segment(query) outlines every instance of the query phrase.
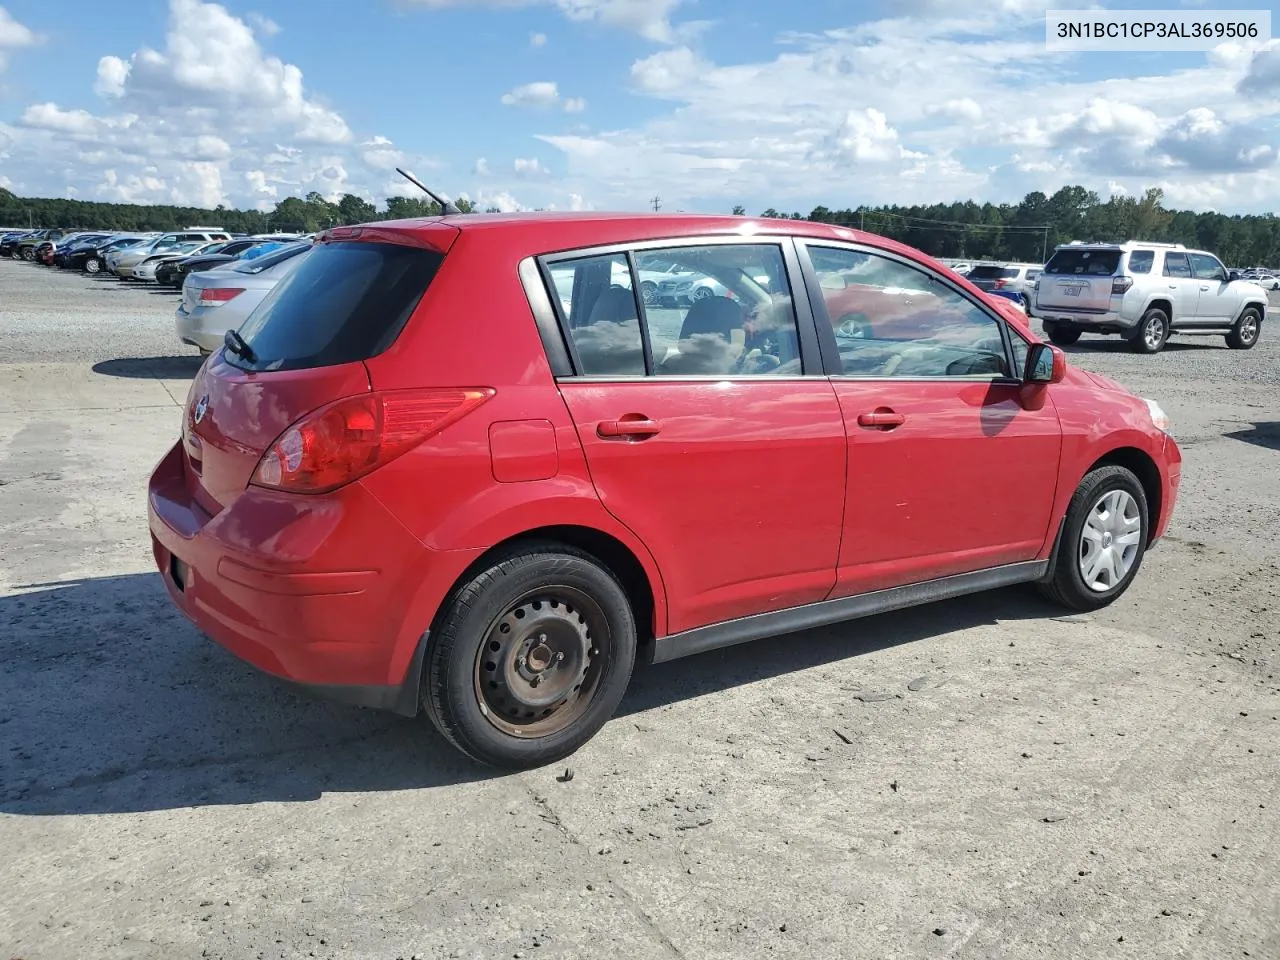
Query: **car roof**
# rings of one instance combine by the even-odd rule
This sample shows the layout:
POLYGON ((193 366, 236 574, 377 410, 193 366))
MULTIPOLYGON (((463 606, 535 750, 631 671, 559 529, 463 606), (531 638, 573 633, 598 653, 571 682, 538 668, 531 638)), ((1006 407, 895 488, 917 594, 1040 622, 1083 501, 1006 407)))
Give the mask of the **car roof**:
POLYGON ((441 230, 455 235, 441 247, 447 249, 451 241, 461 235, 497 234, 521 256, 538 255, 590 247, 655 240, 696 238, 702 236, 780 237, 795 236, 814 239, 864 243, 932 265, 943 266, 918 250, 883 236, 849 227, 812 221, 697 214, 649 214, 630 212, 523 212, 502 214, 467 214, 374 222, 357 227, 335 228, 321 234, 338 240, 356 230, 427 235, 441 230))

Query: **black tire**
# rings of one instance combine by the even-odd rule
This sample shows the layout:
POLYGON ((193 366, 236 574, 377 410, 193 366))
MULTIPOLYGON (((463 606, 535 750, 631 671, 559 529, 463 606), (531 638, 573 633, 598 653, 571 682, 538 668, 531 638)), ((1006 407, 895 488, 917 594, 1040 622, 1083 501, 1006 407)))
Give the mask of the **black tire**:
POLYGON ((1129 341, 1130 347, 1134 352, 1149 354, 1157 353, 1162 350, 1170 335, 1170 322, 1166 313, 1158 308, 1150 308, 1143 316, 1129 341))
POLYGON ((594 736, 615 711, 626 690, 634 663, 638 633, 628 596, 616 577, 592 555, 560 543, 526 543, 456 588, 432 628, 423 676, 422 705, 435 726, 452 745, 478 762, 501 768, 519 769, 543 766, 573 753, 594 736), (534 663, 548 663, 538 668, 537 678, 549 680, 544 691, 526 678, 534 663), (530 705, 533 698, 557 698, 566 697, 547 709, 545 701, 530 705))
POLYGON ((1070 501, 1053 561, 1053 573, 1050 579, 1038 584, 1041 591, 1054 602, 1075 610, 1084 611, 1095 610, 1107 606, 1126 591, 1141 567, 1149 538, 1149 510, 1145 493, 1137 477, 1129 469, 1118 466, 1103 466, 1092 471, 1084 477, 1070 501), (1122 491, 1135 501, 1140 522, 1136 552, 1127 571, 1119 580, 1104 590, 1094 589, 1087 584, 1081 570, 1084 527, 1091 514, 1104 498, 1114 491, 1122 491))
POLYGON ((1056 345, 1065 347, 1076 344, 1081 336, 1081 331, 1056 324, 1044 324, 1046 334, 1050 342, 1056 345))
POLYGON ((1247 350, 1255 346, 1260 337, 1262 317, 1256 307, 1249 306, 1245 308, 1225 339, 1229 348, 1239 350, 1247 350))
POLYGON ((35 252, 33 248, 26 248, 22 250, 21 259, 27 262, 35 262, 35 252))
POLYGON ((91 275, 96 275, 102 271, 103 265, 100 259, 96 257, 89 257, 84 264, 84 271, 91 275))

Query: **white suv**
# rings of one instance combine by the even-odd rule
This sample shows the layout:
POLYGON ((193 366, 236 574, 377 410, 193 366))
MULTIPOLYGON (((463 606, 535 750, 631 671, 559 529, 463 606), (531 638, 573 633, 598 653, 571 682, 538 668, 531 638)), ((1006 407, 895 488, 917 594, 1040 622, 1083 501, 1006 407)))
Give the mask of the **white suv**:
POLYGON ((1073 345, 1083 333, 1120 334, 1136 352, 1157 353, 1172 334, 1224 335, 1230 348, 1249 349, 1257 343, 1267 306, 1266 294, 1255 283, 1232 279, 1220 260, 1208 252, 1189 250, 1181 244, 1161 244, 1130 241, 1122 244, 1074 243, 1057 247, 1033 289, 1030 314, 1039 318, 1050 341, 1059 345, 1073 345))

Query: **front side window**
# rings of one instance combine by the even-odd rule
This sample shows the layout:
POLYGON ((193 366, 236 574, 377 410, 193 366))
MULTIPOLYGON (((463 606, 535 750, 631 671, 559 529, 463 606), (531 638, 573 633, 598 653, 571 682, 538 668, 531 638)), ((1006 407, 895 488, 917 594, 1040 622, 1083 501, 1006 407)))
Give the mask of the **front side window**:
POLYGON ((1194 277, 1201 280, 1226 281, 1226 270, 1217 259, 1211 255, 1199 253, 1190 253, 1189 256, 1194 277))
POLYGON ((1004 377, 1010 374, 1000 322, 929 272, 877 254, 841 248, 810 246, 809 250, 838 349, 844 376, 879 377, 1004 377))
POLYGON ((1189 262, 1186 253, 1165 253, 1163 275, 1167 277, 1182 278, 1188 278, 1192 276, 1189 262))
POLYGON ((636 251, 634 255, 652 353, 654 375, 769 376, 798 376, 802 371, 795 312, 781 248, 774 244, 719 244, 636 251))

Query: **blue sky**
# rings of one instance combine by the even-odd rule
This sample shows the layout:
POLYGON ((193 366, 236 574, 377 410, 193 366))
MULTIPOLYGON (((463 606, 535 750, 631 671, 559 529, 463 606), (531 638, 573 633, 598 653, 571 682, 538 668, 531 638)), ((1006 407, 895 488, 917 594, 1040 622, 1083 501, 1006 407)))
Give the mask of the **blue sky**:
MULTIPOLYGON (((1048 54, 1044 44, 1044 10, 1072 4, 1003 0, 967 5, 947 0, 370 0, 355 4, 328 0, 123 0, 104 5, 96 0, 4 0, 0 8, 0 184, 21 195, 266 207, 291 194, 352 192, 378 202, 391 192, 413 194, 391 168, 406 165, 437 190, 505 208, 642 209, 656 193, 670 210, 784 209, 959 200, 1015 201, 1029 191, 1080 182, 1106 195, 1161 185, 1172 205, 1232 212, 1280 210, 1280 44, 1226 44, 1208 52, 1048 54)), ((1210 3, 1126 0, 1125 9, 1208 8, 1210 3)))

